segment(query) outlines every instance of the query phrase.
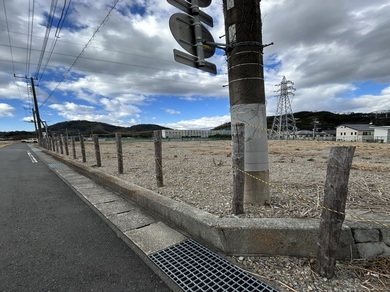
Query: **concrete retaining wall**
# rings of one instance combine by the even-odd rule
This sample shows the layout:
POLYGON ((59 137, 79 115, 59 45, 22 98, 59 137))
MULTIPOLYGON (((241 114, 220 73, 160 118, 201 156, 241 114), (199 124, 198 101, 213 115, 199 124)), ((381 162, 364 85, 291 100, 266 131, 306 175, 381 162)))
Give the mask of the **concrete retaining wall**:
MULTIPOLYGON (((303 257, 315 257, 317 252, 317 242, 319 230, 319 219, 273 218, 257 218, 253 219, 231 218, 220 218, 204 211, 166 197, 101 172, 76 162, 66 160, 56 153, 45 151, 94 181, 119 193, 137 204, 150 214, 158 218, 167 224, 187 234, 193 238, 205 244, 213 247, 229 255, 285 255, 303 257)), ((390 255, 390 229, 365 224, 361 226, 355 223, 353 228, 344 223, 340 240, 338 254, 338 258, 366 258, 384 255, 390 255)))

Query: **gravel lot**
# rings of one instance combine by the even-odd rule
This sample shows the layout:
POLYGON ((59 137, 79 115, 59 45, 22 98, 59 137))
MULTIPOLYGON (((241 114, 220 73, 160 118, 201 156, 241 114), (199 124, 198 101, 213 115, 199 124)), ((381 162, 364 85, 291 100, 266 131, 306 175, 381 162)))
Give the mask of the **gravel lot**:
MULTIPOLYGON (((390 144, 325 142, 309 141, 269 141, 270 172, 271 192, 271 201, 269 206, 246 206, 244 215, 239 217, 273 217, 318 218, 321 211, 319 207, 323 198, 323 189, 326 173, 327 161, 330 147, 352 145, 356 147, 350 178, 346 220, 357 220, 349 214, 355 214, 369 219, 374 215, 381 220, 390 220, 390 144)), ((163 142, 163 159, 164 187, 158 188, 155 179, 154 146, 152 142, 123 142, 124 164, 124 174, 118 175, 116 147, 114 142, 100 141, 102 164, 99 170, 154 191, 171 198, 204 210, 221 217, 232 217, 231 207, 232 189, 231 141, 171 141, 163 142)), ((390 287, 389 258, 383 258, 372 261, 364 261, 338 262, 336 276, 329 281, 320 277, 312 270, 313 260, 287 257, 231 257, 235 262, 275 284, 283 291, 386 291, 390 287)), ((87 164, 92 167, 96 167, 96 162, 93 144, 86 142, 87 164)), ((77 160, 81 162, 80 146, 76 144, 77 160)))

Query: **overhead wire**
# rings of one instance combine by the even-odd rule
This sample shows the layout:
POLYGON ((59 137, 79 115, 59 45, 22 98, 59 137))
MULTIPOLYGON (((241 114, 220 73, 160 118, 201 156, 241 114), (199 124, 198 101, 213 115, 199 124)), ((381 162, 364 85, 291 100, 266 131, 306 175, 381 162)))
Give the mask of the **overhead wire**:
POLYGON ((67 7, 66 6, 67 1, 65 0, 64 3, 63 10, 62 8, 61 16, 59 20, 55 34, 50 50, 49 49, 49 54, 46 61, 38 82, 37 86, 39 86, 39 84, 45 72, 53 54, 55 48, 57 44, 60 34, 61 31, 65 22, 66 17, 68 13, 72 0, 69 1, 67 7))
POLYGON ((21 91, 19 85, 16 81, 15 78, 16 78, 15 75, 16 71, 15 70, 15 65, 12 48, 11 38, 9 28, 7 11, 5 1, 3 1, 4 11, 6 23, 7 32, 8 36, 10 52, 12 64, 14 80, 14 82, 17 88, 19 93, 20 99, 22 99, 22 96, 21 91))
POLYGON ((35 75, 35 79, 37 79, 39 74, 43 59, 46 52, 46 49, 49 38, 50 33, 53 23, 58 2, 58 0, 51 0, 51 4, 48 16, 47 18, 46 29, 41 51, 35 75))
POLYGON ((99 31, 101 27, 103 27, 108 20, 112 12, 115 9, 116 5, 122 0, 116 0, 113 5, 108 12, 106 16, 100 24, 93 33, 91 37, 87 43, 85 45, 80 53, 76 58, 72 64, 68 69, 59 82, 56 86, 51 92, 48 96, 39 107, 42 107, 53 94, 58 88, 60 85, 65 79, 71 70, 85 51, 92 42, 96 35, 99 31))
POLYGON ((28 23, 27 45, 26 52, 26 76, 28 77, 30 74, 31 51, 32 47, 33 31, 34 24, 35 4, 35 0, 30 0, 29 3, 28 23), (32 1, 32 6, 31 4, 32 1))
MULTIPOLYGON (((79 72, 90 73, 107 74, 117 76, 122 76, 125 74, 121 73, 114 73, 112 72, 108 73, 101 71, 94 70, 78 69, 79 72)), ((179 80, 172 80, 172 79, 156 77, 154 80, 169 81, 173 83, 177 83, 194 84, 199 85, 199 82, 191 82, 179 80)), ((145 78, 145 76, 143 76, 132 74, 126 74, 126 77, 145 78)), ((123 84, 123 82, 118 82, 100 81, 100 83, 117 84, 123 84)), ((144 68, 149 69, 158 70, 162 70, 162 68, 146 67, 145 65, 144 68)), ((167 69, 166 71, 175 73, 179 73, 181 74, 184 72, 179 71, 169 70, 167 69)), ((1 59, 0 58, 0 62, 10 62, 9 60, 1 59)), ((122 65, 133 66, 137 66, 139 65, 125 64, 121 63, 122 65)), ((22 63, 20 64, 24 63, 22 62, 15 61, 15 63, 22 63)), ((191 74, 189 73, 183 73, 186 74, 191 74)), ((31 65, 35 65, 37 64, 33 64, 31 65)))

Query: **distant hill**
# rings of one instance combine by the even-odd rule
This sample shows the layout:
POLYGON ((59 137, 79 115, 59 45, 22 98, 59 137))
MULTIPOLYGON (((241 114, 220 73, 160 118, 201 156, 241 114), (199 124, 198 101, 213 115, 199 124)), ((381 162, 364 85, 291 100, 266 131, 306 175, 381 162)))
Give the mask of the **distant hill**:
MULTIPOLYGON (((367 124, 371 123, 378 126, 390 125, 390 114, 386 115, 382 114, 370 113, 360 113, 338 114, 326 111, 313 112, 307 111, 300 112, 294 113, 294 117, 296 120, 296 125, 299 130, 313 130, 314 119, 318 121, 317 129, 326 130, 333 130, 338 126, 342 124, 367 124)), ((267 116, 267 126, 269 130, 272 126, 274 116, 267 116)), ((215 128, 212 130, 219 130, 231 127, 230 126, 230 123, 226 123, 215 128)))
POLYGON ((79 133, 82 135, 87 136, 95 134, 100 135, 112 135, 116 132, 120 132, 124 135, 140 134, 141 133, 149 134, 156 130, 171 129, 157 125, 153 124, 142 124, 136 125, 129 127, 124 127, 116 126, 105 123, 97 122, 92 122, 83 120, 81 121, 71 121, 58 123, 51 126, 49 126, 49 132, 59 134, 78 135, 79 133))
MULTIPOLYGON (((115 132, 120 132, 123 136, 136 137, 150 137, 153 131, 158 130, 169 129, 171 128, 163 127, 158 125, 152 124, 142 124, 136 125, 129 127, 123 127, 111 125, 106 123, 86 121, 87 120, 82 120, 78 121, 70 121, 62 122, 52 125, 48 127, 49 133, 57 135, 78 135, 89 136, 94 134, 108 136, 114 136, 115 132)), ((0 132, 0 138, 15 140, 23 139, 36 136, 35 132, 19 131, 14 131, 10 132, 0 132)))

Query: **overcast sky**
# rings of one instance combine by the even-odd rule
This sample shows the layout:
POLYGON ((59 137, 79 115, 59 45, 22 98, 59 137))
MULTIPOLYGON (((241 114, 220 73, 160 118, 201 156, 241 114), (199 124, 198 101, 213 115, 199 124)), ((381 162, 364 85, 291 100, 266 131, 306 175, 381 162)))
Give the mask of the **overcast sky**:
MULTIPOLYGON (((68 120, 89 120, 124 126, 153 123, 177 129, 189 129, 210 128, 230 121, 228 93, 225 57, 222 50, 208 61, 217 64, 218 74, 214 76, 175 62, 171 51, 175 48, 182 50, 169 31, 169 17, 178 10, 163 0, 124 0, 116 4, 115 8, 107 17, 116 0, 58 0, 50 33, 47 27, 52 1, 44 0, 0 0, 0 131, 19 130, 33 130, 31 110, 33 104, 28 79, 13 77, 37 77, 36 84, 41 116, 49 125, 68 120), (62 29, 57 31, 64 6, 70 4, 62 29)), ((296 94, 292 101, 293 111, 371 112, 390 109, 390 2, 381 0, 309 0, 261 0, 264 43, 275 42, 274 46, 267 47, 264 52, 267 111, 267 115, 275 115, 276 109, 275 84, 279 83, 284 76, 295 83, 296 94)), ((210 6, 202 10, 214 17, 214 27, 209 29, 217 42, 224 42, 224 23, 222 9, 222 0, 214 0, 210 6)))

